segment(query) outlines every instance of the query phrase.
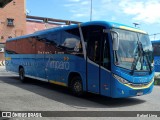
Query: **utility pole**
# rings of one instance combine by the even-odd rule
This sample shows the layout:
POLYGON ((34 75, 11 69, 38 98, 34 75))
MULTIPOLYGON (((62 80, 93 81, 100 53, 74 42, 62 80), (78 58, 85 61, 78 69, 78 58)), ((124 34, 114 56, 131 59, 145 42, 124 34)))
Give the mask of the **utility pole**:
POLYGON ((154 38, 155 41, 156 35, 160 35, 160 33, 155 33, 148 36, 153 36, 154 38))
POLYGON ((92 21, 92 0, 91 0, 90 7, 90 21, 92 21))

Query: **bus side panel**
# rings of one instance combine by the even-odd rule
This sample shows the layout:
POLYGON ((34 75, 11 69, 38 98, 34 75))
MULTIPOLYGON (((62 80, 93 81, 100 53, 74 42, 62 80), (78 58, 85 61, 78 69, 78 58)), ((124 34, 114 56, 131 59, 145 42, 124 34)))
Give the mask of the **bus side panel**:
POLYGON ((154 64, 155 74, 155 78, 160 78, 160 57, 158 56, 154 56, 154 64))
POLYGON ((59 67, 61 68, 58 69, 59 77, 58 82, 61 82, 66 84, 67 86, 68 84, 68 77, 70 72, 74 70, 71 68, 75 66, 74 65, 72 62, 74 61, 72 61, 74 57, 75 56, 71 56, 66 54, 63 54, 59 55, 58 59, 60 63, 59 62, 60 66, 59 67))
POLYGON ((36 75, 35 62, 35 55, 31 55, 32 57, 28 59, 29 63, 28 69, 29 73, 28 74, 32 76, 35 76, 36 75))
POLYGON ((156 56, 154 58, 155 71, 156 72, 160 72, 160 57, 156 56))
POLYGON ((110 95, 111 91, 111 72, 103 68, 101 68, 100 75, 100 90, 101 88, 100 94, 106 96, 110 96, 111 94, 110 95))
POLYGON ((56 81, 56 82, 61 83, 66 86, 68 85, 68 80, 70 72, 71 73, 77 73, 81 76, 84 90, 86 90, 86 77, 85 70, 86 72, 86 67, 85 63, 86 63, 84 59, 80 57, 74 56, 76 55, 62 54, 51 54, 53 55, 49 54, 51 55, 46 55, 47 63, 46 62, 47 73, 46 71, 47 78, 51 83, 56 81))
POLYGON ((37 54, 35 60, 35 71, 36 75, 34 75, 38 78, 41 78, 46 79, 46 70, 45 72, 46 68, 45 70, 46 66, 45 55, 43 54, 37 54))
POLYGON ((25 74, 25 75, 34 76, 35 76, 36 72, 35 74, 35 55, 33 54, 26 54, 24 55, 19 55, 18 54, 19 58, 17 58, 17 63, 20 63, 18 65, 18 69, 19 71, 19 66, 22 66, 24 68, 25 74))
POLYGON ((19 65, 17 64, 19 64, 17 60, 18 59, 14 57, 16 56, 10 54, 6 54, 5 59, 6 57, 6 70, 9 71, 13 72, 18 73, 18 69, 19 65))
POLYGON ((18 74, 19 72, 19 67, 21 66, 23 67, 25 71, 25 75, 34 76, 36 75, 35 70, 35 60, 34 56, 36 55, 21 55, 23 54, 19 55, 21 54, 16 55, 6 54, 6 70, 9 71, 14 72, 18 74))
POLYGON ((98 65, 94 63, 89 63, 88 61, 87 66, 87 78, 88 84, 87 82, 88 86, 88 91, 91 92, 99 94, 100 91, 99 88, 100 90, 99 86, 100 80, 99 75, 100 77, 99 72, 99 65, 98 65))
MULTIPOLYGON (((66 78, 66 80, 65 80, 68 85, 68 80, 69 74, 74 72, 75 73, 79 74, 81 78, 83 87, 83 90, 86 91, 86 84, 87 86, 86 81, 86 62, 84 58, 82 57, 81 57, 74 55, 70 55, 66 56, 66 57, 70 58, 68 60, 69 65, 68 68, 70 68, 66 71, 67 70, 62 70, 62 72, 60 72, 61 76, 65 76, 62 78, 66 78)), ((63 56, 65 57, 65 55, 63 56)))
POLYGON ((61 70, 63 66, 62 65, 62 59, 61 61, 58 54, 47 54, 45 55, 46 67, 46 77, 50 82, 53 81, 59 81, 60 77, 61 77, 59 72, 60 68, 61 70))

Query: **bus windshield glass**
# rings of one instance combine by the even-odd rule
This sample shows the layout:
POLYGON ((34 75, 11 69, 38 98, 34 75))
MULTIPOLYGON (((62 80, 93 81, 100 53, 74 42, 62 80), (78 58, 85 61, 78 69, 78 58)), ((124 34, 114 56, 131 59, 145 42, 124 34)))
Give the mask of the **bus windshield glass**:
POLYGON ((119 45, 118 49, 114 55, 114 60, 117 60, 117 62, 115 62, 115 66, 116 65, 123 68, 131 70, 142 71, 147 71, 151 70, 152 66, 153 59, 152 52, 153 54, 152 45, 149 38, 147 34, 140 33, 126 30, 120 29, 113 29, 113 31, 117 32, 119 35, 119 45))

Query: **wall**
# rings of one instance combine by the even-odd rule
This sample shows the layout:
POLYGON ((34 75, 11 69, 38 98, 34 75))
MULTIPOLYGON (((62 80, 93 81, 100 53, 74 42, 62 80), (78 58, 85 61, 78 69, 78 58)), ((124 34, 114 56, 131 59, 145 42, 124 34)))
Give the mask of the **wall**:
POLYGON ((5 43, 6 39, 8 39, 9 36, 14 37, 26 34, 26 19, 25 0, 15 0, 11 2, 8 5, 3 8, 0 8, 0 43, 5 43), (7 18, 15 19, 14 20, 14 26, 7 26, 7 18))
POLYGON ((27 34, 31 34, 37 31, 44 30, 45 29, 52 28, 60 26, 60 25, 46 23, 42 22, 30 21, 26 21, 26 32, 27 34))
MULTIPOLYGON (((25 2, 27 1, 23 0, 15 0, 11 2, 3 8, 0 8, 0 44, 3 43, 5 43, 8 38, 9 37, 13 37, 20 36, 26 34, 26 9, 25 2), (13 26, 9 26, 7 25, 8 23, 7 18, 14 19, 14 24, 13 26)), ((3 60, 4 60, 4 56, 2 52, 0 52, 0 59, 3 60)))

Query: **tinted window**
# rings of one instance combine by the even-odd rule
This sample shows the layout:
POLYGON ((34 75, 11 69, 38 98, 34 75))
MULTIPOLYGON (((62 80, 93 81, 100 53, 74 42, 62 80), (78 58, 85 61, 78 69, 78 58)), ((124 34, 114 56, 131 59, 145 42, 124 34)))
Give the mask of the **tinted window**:
POLYGON ((26 38, 22 39, 14 41, 10 41, 6 43, 6 52, 9 54, 35 54, 35 50, 36 48, 35 43, 36 45, 36 40, 33 38, 26 38))
POLYGON ((45 35, 42 35, 35 37, 36 41, 36 54, 45 54, 45 48, 46 36, 45 35))
POLYGON ((16 54, 16 41, 8 41, 10 42, 6 42, 6 53, 11 54, 16 54))
POLYGON ((62 31, 61 35, 62 33, 62 36, 61 45, 60 45, 63 50, 69 53, 82 53, 82 47, 80 39, 79 29, 77 28, 75 29, 74 29, 62 31))
POLYGON ((94 25, 96 26, 90 26, 82 27, 83 34, 84 36, 84 40, 86 44, 87 50, 87 54, 90 59, 91 60, 97 63, 101 62, 100 61, 100 57, 102 56, 101 47, 102 41, 104 41, 103 32, 104 27, 102 26, 98 26, 94 25))
POLYGON ((154 42, 153 47, 153 52, 154 56, 160 56, 160 44, 157 43, 156 45, 154 42))

